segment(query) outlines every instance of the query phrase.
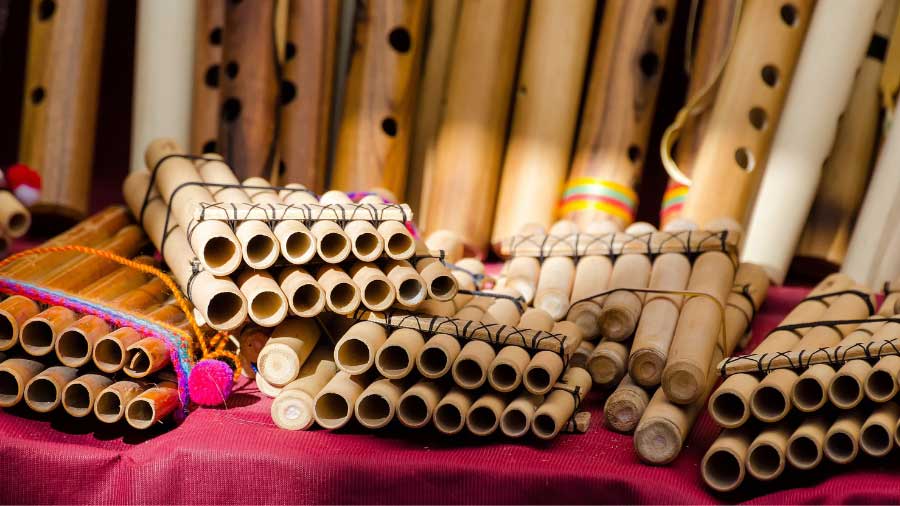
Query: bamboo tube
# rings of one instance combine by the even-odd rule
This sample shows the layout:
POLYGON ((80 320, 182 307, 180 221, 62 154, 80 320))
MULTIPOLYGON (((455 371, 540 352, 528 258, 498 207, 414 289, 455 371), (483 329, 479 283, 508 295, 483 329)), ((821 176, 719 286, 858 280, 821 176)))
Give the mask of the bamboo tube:
POLYGON ((274 23, 276 1, 271 0, 255 4, 227 3, 225 9, 225 40, 223 53, 224 69, 220 99, 221 118, 217 146, 240 179, 255 176, 268 177, 272 167, 276 138, 275 123, 280 87, 277 81, 277 56, 273 47, 272 31, 274 23))
POLYGON ((397 406, 404 391, 403 386, 397 381, 383 378, 374 382, 367 386, 357 399, 355 405, 355 415, 358 422, 368 429, 379 429, 385 427, 394 418, 397 406))
POLYGON ((516 326, 520 319, 520 313, 519 308, 516 303, 508 299, 502 298, 498 298, 489 306, 485 312, 482 322, 491 324, 498 323, 504 325, 516 326))
POLYGON ((786 454, 793 428, 786 423, 782 423, 764 428, 750 444, 747 452, 746 467, 750 475, 761 481, 770 481, 780 476, 784 472, 786 461, 786 454))
POLYGON ((33 360, 21 358, 9 358, 0 363, 0 407, 7 408, 14 406, 22 400, 26 389, 26 385, 35 377, 44 370, 44 364, 33 360))
POLYGON ((384 250, 384 239, 378 234, 377 230, 370 222, 361 220, 355 220, 349 222, 344 229, 351 242, 351 250, 354 257, 363 262, 372 262, 378 259, 382 254, 384 250))
POLYGON ((878 360, 865 378, 864 389, 866 396, 873 401, 881 403, 886 402, 894 397, 898 391, 898 385, 897 378, 900 377, 900 356, 887 356, 878 360))
MULTIPOLYGON (((750 404, 752 395, 759 383, 757 378, 749 374, 739 374, 728 377, 713 393, 710 400, 710 413, 717 424, 727 428, 738 428, 749 419, 751 413, 750 404)), ((819 320, 826 309, 828 302, 820 299, 808 298, 794 307, 779 325, 787 325, 810 322, 819 320)), ((794 332, 786 331, 776 331, 769 335, 754 351, 758 353, 781 352, 792 347, 806 329, 800 329, 794 332)), ((812 290, 807 297, 812 297, 844 290, 852 286, 853 280, 842 274, 835 274, 827 277, 812 290)))
POLYGON ((40 306, 35 302, 25 297, 17 295, 13 295, 0 302, 0 351, 6 351, 11 349, 19 342, 20 330, 25 322, 37 315, 40 311, 40 306))
POLYGON ((425 281, 413 267, 410 263, 404 260, 394 260, 386 263, 383 269, 387 277, 395 288, 397 302, 405 306, 415 308, 425 299, 427 292, 425 281))
POLYGON ((582 341, 578 346, 578 347, 569 359, 568 366, 575 367, 580 367, 588 371, 588 363, 595 347, 595 344, 589 341, 582 341))
POLYGON ((542 265, 534 299, 534 307, 542 309, 552 316, 554 320, 558 321, 564 317, 569 308, 571 291, 575 273, 575 264, 571 258, 563 257, 553 257, 545 260, 542 265))
MULTIPOLYGON (((659 385, 668 357, 669 349, 674 336, 683 300, 683 296, 651 293, 647 294, 628 359, 628 370, 635 383, 641 386, 650 387, 659 385)), ((655 290, 684 290, 691 275, 691 265, 686 256, 678 254, 663 254, 654 260, 648 287, 655 290)))
MULTIPOLYGON (((523 383, 527 391, 534 394, 543 395, 549 391, 562 373, 565 366, 563 358, 560 354, 544 350, 536 353, 528 363, 523 374, 523 383)), ((578 327, 570 322, 557 322, 550 332, 566 335, 566 339, 573 341, 572 349, 576 348, 582 339, 578 327)))
POLYGON ((827 432, 824 447, 824 453, 830 460, 838 464, 848 464, 854 460, 858 453, 861 428, 866 416, 862 411, 850 411, 840 414, 827 432))
POLYGON ((456 312, 456 307, 453 301, 439 301, 431 299, 426 299, 420 304, 416 310, 418 312, 427 315, 452 317, 456 312))
POLYGON ((521 2, 476 1, 462 3, 450 65, 444 112, 437 132, 434 156, 434 168, 423 185, 420 216, 424 229, 430 231, 444 229, 453 231, 463 238, 464 244, 479 257, 485 253, 490 239, 491 219, 494 209, 514 80, 526 5, 521 2), (467 209, 468 213, 459 213, 458 209, 467 209))
POLYGON ((825 415, 820 414, 809 418, 799 425, 790 438, 787 451, 787 460, 796 468, 802 470, 811 470, 820 464, 824 454, 823 449, 827 432, 832 421, 825 415))
POLYGON ((444 261, 452 264, 463 258, 464 254, 464 246, 460 237, 452 231, 444 230, 438 230, 428 236, 425 243, 429 250, 442 252, 444 261))
POLYGON ((125 409, 125 418, 128 424, 135 429, 144 430, 157 423, 159 423, 181 405, 177 388, 174 383, 163 382, 155 386, 147 389, 128 402, 125 409))
POLYGON ((239 288, 249 303, 248 313, 252 321, 261 326, 268 327, 273 327, 281 323, 286 318, 288 311, 288 300, 273 277, 267 271, 247 269, 241 272, 236 279, 239 288))
POLYGON ((555 437, 565 426, 592 387, 591 376, 585 370, 578 368, 568 368, 558 384, 562 389, 555 389, 550 392, 535 413, 532 425, 532 432, 541 439, 547 440, 555 437), (565 389, 574 389, 570 391, 565 389))
POLYGON ((367 308, 373 311, 382 311, 387 309, 393 305, 396 299, 395 287, 384 273, 375 264, 359 262, 353 265, 350 271, 354 285, 357 286, 360 292, 362 304, 367 308))
POLYGON ((708 449, 701 462, 701 474, 705 483, 714 490, 721 493, 733 491, 743 482, 746 474, 745 462, 749 446, 755 434, 746 427, 724 430, 708 449))
POLYGON ((425 344, 425 340, 420 332, 410 329, 400 329, 393 331, 381 347, 375 353, 375 365, 379 373, 387 379, 400 379, 408 376, 416 365, 416 359, 425 344))
POLYGON ((466 424, 466 420, 473 403, 472 393, 454 386, 447 394, 443 396, 435 408, 433 416, 433 422, 438 431, 447 435, 455 435, 462 431, 466 424))
MULTIPOLYGON (((522 296, 526 304, 530 304, 534 300, 541 270, 541 265, 537 258, 523 257, 514 257, 505 264, 506 281, 506 286, 517 290, 522 296)), ((579 280, 576 267, 575 282, 579 280)), ((584 280, 587 275, 583 274, 581 279, 584 285, 584 280)))
POLYGON ((23 104, 22 127, 18 158, 20 162, 40 171, 43 180, 40 199, 33 208, 34 212, 56 214, 72 218, 80 218, 88 209, 100 73, 107 1, 93 0, 86 2, 55 2, 47 5, 35 3, 31 9, 27 64, 24 89, 27 97, 23 104))
MULTIPOLYGON (((184 233, 191 231, 188 240, 193 251, 204 266, 216 275, 228 275, 238 268, 241 260, 239 241, 226 223, 208 220, 193 224, 192 207, 198 202, 215 202, 209 190, 201 186, 180 186, 189 183, 203 183, 191 161, 183 158, 166 156, 182 154, 183 150, 177 142, 171 139, 157 139, 149 144, 145 153, 147 167, 156 169, 155 184, 163 200, 169 207, 174 220, 184 233)), ((136 216, 141 217, 140 211, 146 191, 143 185, 129 187, 127 178, 124 190, 127 199, 132 199, 135 203, 129 205, 136 216)), ((145 207, 143 214, 144 226, 148 227, 147 220, 155 219, 145 207)), ((141 172, 133 170, 132 174, 141 172)))
POLYGON ((314 420, 314 399, 323 388, 338 372, 330 346, 322 345, 316 347, 304 362, 295 380, 285 385, 272 403, 271 412, 273 421, 281 428, 289 430, 306 430, 311 426, 314 420))
POLYGON ((144 312, 155 306, 163 303, 169 298, 171 294, 168 288, 162 280, 157 278, 153 278, 136 289, 121 295, 111 301, 110 305, 114 307, 135 312, 144 312))
MULTIPOLYGON (((123 266, 116 269, 109 274, 95 281, 78 293, 82 298, 105 302, 111 302, 145 284, 156 277, 127 266, 123 266)), ((152 257, 141 255, 130 260, 145 265, 156 266, 152 257)))
POLYGON ((401 396, 397 405, 397 419, 405 426, 411 428, 422 428, 430 422, 437 405, 447 391, 440 384, 423 379, 405 391, 401 396))
MULTIPOLYGON (((602 309, 598 315, 598 327, 602 337, 615 341, 622 341, 628 338, 634 332, 641 314, 644 295, 626 290, 612 293, 605 297, 602 309)), ((630 254, 620 256, 614 264, 608 289, 632 288, 647 288, 651 274, 651 264, 649 258, 645 255, 630 254)))
POLYGON ((340 339, 335 346, 334 355, 336 364, 341 370, 354 375, 359 375, 369 370, 374 363, 376 354, 387 339, 387 332, 383 326, 370 322, 359 322, 351 327, 340 339))
POLYGON ((439 378, 445 376, 450 370, 461 350, 461 346, 455 337, 445 334, 434 334, 424 345, 416 358, 416 366, 420 374, 426 378, 433 379, 439 378))
POLYGON ((318 270, 317 277, 317 282, 321 287, 325 294, 325 301, 326 305, 330 311, 343 315, 347 315, 353 313, 358 307, 360 303, 360 297, 359 288, 354 284, 352 280, 341 267, 334 265, 325 265, 318 270))
POLYGON ((264 376, 268 383, 277 387, 282 387, 295 380, 300 373, 304 364, 320 340, 320 330, 314 320, 293 318, 283 322, 273 330, 271 336, 259 354, 257 364, 260 375, 264 376))
POLYGON ((144 387, 137 383, 132 381, 117 381, 96 394, 93 409, 95 415, 101 422, 108 423, 115 423, 122 419, 125 415, 125 408, 133 398, 143 392, 144 387))
POLYGON ((536 395, 525 392, 523 392, 505 407, 501 414, 499 424, 500 428, 504 435, 515 438, 521 437, 528 433, 536 410, 543 402, 544 396, 536 395))
POLYGON ((53 366, 43 370, 26 384, 24 391, 24 399, 29 408, 40 413, 48 413, 60 405, 62 391, 65 385, 74 380, 77 375, 76 369, 63 366, 53 366))
POLYGON ((270 398, 276 398, 282 392, 283 388, 274 386, 268 383, 262 375, 258 374, 254 378, 260 393, 270 398))
MULTIPOLYGON (((580 259, 576 265, 571 297, 572 303, 565 320, 576 323, 579 327, 586 339, 596 339, 600 334, 598 320, 602 307, 600 303, 603 299, 597 298, 592 301, 576 302, 606 290, 611 277, 613 266, 612 262, 608 257, 598 256, 588 256, 580 259)), ((512 261, 530 261, 538 262, 530 257, 516 257, 512 261)))
POLYGON ((417 271, 422 278, 427 289, 429 297, 436 300, 443 301, 451 300, 456 294, 458 287, 456 280, 451 274, 449 269, 440 259, 428 257, 420 259, 414 264, 417 271))
POLYGON ((110 326, 104 319, 91 315, 85 315, 61 331, 54 344, 55 353, 62 365, 75 368, 81 367, 90 362, 93 352, 94 344, 101 338, 111 332, 110 326))
POLYGON ((675 11, 675 1, 640 1, 614 0, 605 5, 589 82, 590 90, 587 95, 570 175, 563 195, 561 213, 563 217, 573 219, 580 225, 603 219, 613 220, 622 228, 631 223, 636 206, 635 188, 647 150, 648 137, 653 116, 675 11))
POLYGON ((354 44, 343 100, 343 109, 336 149, 331 185, 342 190, 353 190, 375 187, 383 187, 397 195, 404 195, 410 142, 412 132, 422 54, 424 52, 427 5, 423 3, 392 0, 387 3, 363 4, 359 7, 364 10, 355 17, 354 44))
POLYGON ((874 457, 886 457, 894 447, 894 431, 900 416, 900 406, 893 402, 888 402, 877 407, 866 419, 861 428, 859 439, 859 445, 865 453, 874 457))
POLYGON ((537 0, 530 5, 522 52, 522 60, 517 89, 527 91, 516 96, 509 142, 503 165, 491 243, 498 244, 528 222, 549 226, 555 216, 558 197, 567 173, 576 126, 596 4, 593 0, 560 3, 553 0, 537 0))
POLYGON ((617 431, 627 433, 634 431, 645 411, 650 400, 647 392, 633 381, 627 373, 622 379, 616 389, 607 399, 604 405, 604 413, 607 424, 617 431))
POLYGON ((358 376, 352 376, 344 371, 339 371, 322 389, 315 397, 314 410, 316 422, 325 429, 337 429, 347 424, 354 414, 354 405, 366 386, 362 377, 358 376))
POLYGON ((91 356, 96 367, 101 371, 105 373, 111 374, 119 371, 126 366, 128 359, 127 348, 142 339, 142 336, 134 329, 127 327, 122 327, 111 332, 99 338, 94 344, 91 356))
POLYGON ((703 227, 711 220, 726 216, 743 223, 755 195, 762 174, 767 160, 772 139, 779 121, 813 8, 812 0, 796 1, 787 6, 763 0, 749 0, 743 10, 731 52, 713 103, 702 145, 696 154, 693 165, 691 189, 684 204, 682 215, 703 227))
POLYGON ((378 225, 377 230, 383 241, 384 245, 384 253, 390 258, 396 260, 405 260, 410 258, 414 255, 416 248, 415 242, 411 234, 404 224, 398 221, 383 221, 378 225))
POLYGON ((322 312, 326 303, 325 293, 314 277, 305 270, 299 267, 289 267, 282 270, 278 279, 280 289, 287 299, 290 310, 295 315, 301 317, 313 317, 322 312))
MULTIPOLYGON (((116 270, 121 265, 116 262, 92 255, 87 255, 65 266, 65 268, 42 279, 41 284, 47 287, 66 292, 79 292, 98 279, 107 275, 116 270)), ((108 241, 98 248, 108 252, 129 258, 135 255, 139 249, 145 245, 147 239, 140 227, 131 224, 121 229, 108 241)))
POLYGON ((487 391, 476 399, 472 404, 465 417, 465 424, 471 433, 477 436, 487 436, 493 434, 499 426, 501 416, 504 410, 507 406, 507 400, 498 393, 487 391))
POLYGON ((335 222, 329 221, 316 221, 310 229, 316 240, 316 250, 320 258, 328 263, 335 264, 342 262, 348 258, 352 249, 349 237, 346 234, 335 222))
POLYGON ((324 191, 328 152, 328 133, 331 125, 333 82, 337 67, 335 60, 341 7, 340 3, 324 0, 313 1, 291 0, 289 4, 289 13, 287 37, 288 49, 283 71, 282 87, 290 92, 281 91, 281 117, 280 154, 284 163, 282 181, 304 183, 316 192, 324 191))
POLYGON ((94 404, 98 394, 112 384, 113 380, 102 375, 96 374, 85 374, 68 383, 63 390, 62 397, 62 405, 66 412, 75 417, 84 417, 94 412, 94 404))
POLYGON ((832 147, 838 127, 838 120, 849 101, 856 72, 863 60, 871 37, 872 29, 882 1, 854 2, 852 6, 839 0, 822 0, 817 3, 778 126, 759 190, 759 202, 791 202, 791 206, 763 205, 754 206, 742 255, 744 259, 765 266, 775 283, 783 282, 814 198, 824 162, 832 147), (821 88, 821 82, 829 82, 829 87, 821 88))
POLYGON ((167 366, 170 362, 170 358, 169 351, 165 343, 160 339, 152 337, 147 337, 129 346, 126 350, 127 353, 126 364, 123 370, 129 376, 135 378, 144 378, 153 373, 158 371, 167 366))
POLYGON ((531 357, 525 349, 517 346, 504 346, 500 350, 490 364, 488 368, 488 381, 494 390, 505 393, 513 391, 521 384, 523 375, 531 360, 531 357))
POLYGON ((588 369, 595 383, 602 387, 609 387, 618 383, 625 374, 629 352, 629 343, 624 343, 603 339, 594 349, 588 361, 588 369))
MULTIPOLYGON (((320 245, 323 251, 343 247, 345 236, 342 232, 338 231, 338 237, 331 235, 328 227, 324 227, 325 231, 321 242, 317 242, 311 230, 298 220, 279 220, 269 234, 274 236, 265 245, 274 245, 274 249, 280 249, 285 258, 290 262, 297 264, 306 263, 314 257, 320 245)), ((279 206, 285 203, 268 181, 259 177, 252 177, 244 180, 243 185, 244 190, 253 204, 270 207, 279 206)), ((271 251, 265 258, 273 260, 277 259, 277 251, 271 251)), ((304 197, 295 197, 290 201, 299 200, 304 200, 304 197)), ((337 258, 341 258, 344 249, 340 249, 337 258)))
POLYGON ((478 388, 484 384, 487 378, 487 370, 494 359, 496 354, 493 348, 487 342, 472 340, 465 344, 453 362, 451 373, 456 384, 465 389, 470 390, 478 388))
POLYGON ((207 153, 217 151, 216 139, 218 132, 220 85, 222 78, 222 49, 225 0, 198 0, 196 7, 196 24, 194 28, 193 88, 191 102, 190 131, 190 152, 195 153, 207 153))
POLYGON ((31 222, 31 217, 30 213, 11 191, 0 191, 0 230, 4 231, 5 235, 12 239, 22 237, 29 229, 31 222))
POLYGON ((24 322, 21 327, 20 344, 23 350, 30 355, 38 357, 50 354, 54 350, 55 344, 60 334, 77 320, 78 316, 72 311, 61 306, 52 306, 24 322))

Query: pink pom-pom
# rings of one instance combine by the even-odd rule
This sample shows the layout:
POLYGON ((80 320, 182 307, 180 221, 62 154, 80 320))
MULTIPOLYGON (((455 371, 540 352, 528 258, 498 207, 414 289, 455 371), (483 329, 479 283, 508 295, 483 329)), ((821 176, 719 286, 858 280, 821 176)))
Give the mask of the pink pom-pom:
POLYGON ((232 368, 225 362, 213 359, 206 359, 198 362, 191 371, 188 381, 188 386, 191 400, 195 403, 204 406, 217 406, 223 404, 232 392, 234 372, 232 368))

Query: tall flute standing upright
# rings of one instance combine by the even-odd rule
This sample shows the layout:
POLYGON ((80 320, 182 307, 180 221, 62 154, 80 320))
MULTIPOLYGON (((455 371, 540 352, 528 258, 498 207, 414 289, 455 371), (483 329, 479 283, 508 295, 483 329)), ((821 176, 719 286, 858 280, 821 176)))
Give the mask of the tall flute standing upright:
POLYGON ((223 53, 223 34, 225 19, 225 0, 197 0, 197 8, 194 45, 194 60, 193 88, 191 103, 191 124, 189 148, 193 154, 217 152, 217 140, 219 124, 219 114, 220 88, 223 75, 222 63, 223 53))

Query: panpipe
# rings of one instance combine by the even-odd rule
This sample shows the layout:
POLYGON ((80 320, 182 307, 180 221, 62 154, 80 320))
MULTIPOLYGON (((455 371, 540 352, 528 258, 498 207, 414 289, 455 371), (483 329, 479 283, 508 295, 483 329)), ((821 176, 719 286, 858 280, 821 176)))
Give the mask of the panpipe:
POLYGON ((334 189, 348 191, 377 187, 386 189, 396 195, 404 195, 418 86, 418 78, 424 46, 424 36, 427 17, 427 5, 421 1, 391 0, 387 2, 369 2, 362 4, 363 11, 357 13, 352 58, 344 92, 340 129, 336 149, 331 185, 334 189))
POLYGON ((490 235, 512 94, 524 20, 526 3, 518 1, 466 0, 462 5, 450 63, 445 106, 436 138, 433 168, 424 182, 420 207, 420 225, 428 232, 446 229, 458 234, 468 248, 480 256, 486 253, 490 235))
POLYGON ((550 0, 539 0, 531 3, 514 106, 511 130, 504 159, 491 241, 495 246, 527 224, 535 223, 548 228, 554 222, 558 197, 567 174, 578 115, 596 4, 595 0, 561 3, 550 0))
POLYGON ((35 2, 31 7, 28 60, 26 73, 19 153, 19 161, 39 172, 43 178, 40 200, 32 207, 34 211, 61 215, 71 218, 81 217, 88 210, 99 87, 100 69, 106 14, 106 0, 88 0, 81 2, 35 2))
POLYGON ((727 216, 743 224, 756 192, 782 110, 813 9, 813 2, 809 0, 783 4, 762 0, 747 0, 744 4, 735 40, 711 109, 702 145, 696 154, 691 169, 691 182, 681 215, 703 227, 711 220, 727 216))
POLYGON ((141 0, 138 4, 135 56, 134 87, 132 106, 131 155, 130 170, 138 170, 144 167, 142 148, 155 138, 164 135, 171 136, 182 145, 189 145, 190 137, 193 87, 202 83, 194 80, 194 52, 186 49, 192 47, 196 40, 195 34, 198 0, 141 0))
MULTIPOLYGON (((219 122, 220 84, 223 78, 223 49, 225 17, 225 0, 196 0, 195 25, 193 29, 194 36, 193 71, 189 143, 183 143, 194 153, 203 153, 216 152, 219 122)), ((132 149, 139 154, 141 146, 137 146, 132 149)))
POLYGON ((817 3, 771 148, 757 201, 750 218, 743 259, 765 266, 775 282, 780 284, 784 279, 815 194, 824 161, 831 149, 837 130, 838 119, 849 100, 855 75, 866 53, 875 20, 882 2, 878 0, 848 4, 844 2, 823 0, 817 3), (772 203, 791 202, 785 209, 772 203), (829 87, 822 87, 821 82, 829 82, 829 87))
POLYGON ((563 193, 559 211, 562 218, 573 220, 582 226, 599 219, 613 220, 622 229, 633 221, 637 205, 636 187, 647 152, 648 137, 653 118, 673 22, 675 2, 671 0, 613 0, 606 2, 589 80, 589 86, 568 182, 563 193))

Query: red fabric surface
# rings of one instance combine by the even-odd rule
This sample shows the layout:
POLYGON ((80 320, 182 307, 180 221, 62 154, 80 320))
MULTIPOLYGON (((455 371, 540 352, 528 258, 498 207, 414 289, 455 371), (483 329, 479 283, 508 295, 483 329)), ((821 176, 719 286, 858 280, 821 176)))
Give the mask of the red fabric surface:
MULTIPOLYGON (((900 502, 900 477, 895 466, 861 458, 845 469, 829 465, 810 473, 789 472, 771 484, 746 482, 738 494, 713 496, 702 484, 698 471, 700 459, 718 431, 705 414, 696 425, 681 456, 669 467, 642 466, 632 450, 632 438, 605 430, 601 418, 602 394, 592 393, 587 406, 594 413, 588 434, 563 436, 548 444, 529 439, 512 444, 508 440, 484 441, 468 436, 445 439, 432 430, 415 431, 397 428, 375 434, 354 426, 333 433, 321 430, 293 432, 276 429, 269 416, 270 400, 260 396, 253 383, 243 382, 229 401, 229 409, 197 409, 182 425, 149 435, 75 420, 63 414, 39 416, 18 408, 0 414, 0 501, 19 503, 185 503, 509 503, 699 503, 748 501, 762 503, 900 502)), ((806 288, 773 289, 754 326, 754 340, 760 339, 806 292, 806 288)))

